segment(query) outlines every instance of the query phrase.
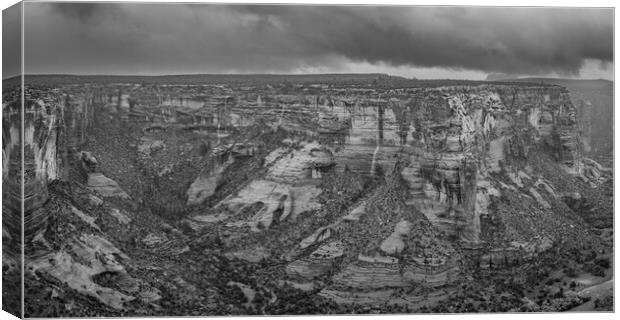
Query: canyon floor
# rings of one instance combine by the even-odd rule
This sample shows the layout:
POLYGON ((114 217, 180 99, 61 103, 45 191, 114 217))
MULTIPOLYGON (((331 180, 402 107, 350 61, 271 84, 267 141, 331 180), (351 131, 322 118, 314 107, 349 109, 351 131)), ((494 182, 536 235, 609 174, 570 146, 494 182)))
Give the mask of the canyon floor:
MULTIPOLYGON (((613 310, 613 171, 593 160, 606 157, 584 153, 572 99, 565 87, 527 83, 412 81, 370 74, 365 77, 280 79, 255 77, 193 79, 161 78, 127 79, 34 77, 26 81, 26 169, 33 174, 25 179, 45 196, 28 198, 25 226, 25 317, 169 316, 400 313, 609 311, 613 310)), ((15 213, 3 205, 3 306, 14 306, 19 301, 9 293, 19 285, 19 265, 10 248, 18 239, 6 218, 15 213)), ((10 163, 16 154, 5 140, 12 124, 4 122, 3 163, 10 163)), ((5 116, 12 105, 4 104, 5 116)), ((12 94, 4 90, 5 102, 12 94)))

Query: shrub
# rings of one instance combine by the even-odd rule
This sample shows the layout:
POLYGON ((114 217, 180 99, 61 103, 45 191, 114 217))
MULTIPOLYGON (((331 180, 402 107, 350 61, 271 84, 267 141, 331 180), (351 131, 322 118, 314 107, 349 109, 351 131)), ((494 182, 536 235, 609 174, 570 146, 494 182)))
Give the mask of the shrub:
POLYGON ((569 277, 575 277, 577 276, 576 271, 574 268, 570 267, 566 268, 564 270, 565 275, 569 277))
POLYGON ((208 153, 211 149, 211 143, 209 142, 202 142, 199 147, 198 150, 198 154, 203 157, 208 154, 208 153))
POLYGON ((594 263, 599 266, 606 269, 610 268, 610 259, 607 257, 603 258, 598 258, 594 260, 594 263))
POLYGON ((590 261, 594 260, 597 256, 596 252, 594 250, 590 250, 592 251, 588 252, 584 258, 585 261, 590 261))
POLYGON ((605 275, 604 269, 600 266, 595 264, 587 264, 586 266, 585 264, 584 270, 595 276, 602 277, 606 276, 605 275))
POLYGON ((594 301, 594 305, 595 309, 602 310, 610 311, 613 310, 613 296, 606 296, 606 297, 602 299, 598 299, 598 298, 594 301))

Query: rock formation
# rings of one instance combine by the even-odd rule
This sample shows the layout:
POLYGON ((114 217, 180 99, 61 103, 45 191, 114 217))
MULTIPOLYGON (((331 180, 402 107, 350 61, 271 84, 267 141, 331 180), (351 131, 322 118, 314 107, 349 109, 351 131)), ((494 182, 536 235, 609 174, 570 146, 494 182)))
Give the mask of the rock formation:
MULTIPOLYGON (((288 288, 340 306, 361 305, 371 308, 405 306, 414 310, 447 299, 464 284, 476 285, 472 277, 535 265, 537 259, 558 248, 595 246, 586 217, 607 204, 599 191, 612 182, 612 170, 585 156, 578 111, 564 87, 538 84, 479 83, 372 86, 341 84, 328 86, 228 83, 190 85, 105 82, 47 88, 35 82, 26 87, 24 137, 15 121, 22 115, 13 101, 3 105, 4 239, 13 244, 20 238, 21 195, 14 191, 21 181, 19 161, 24 157, 24 234, 29 284, 62 282, 54 290, 87 296, 101 303, 105 315, 146 314, 172 302, 206 312, 271 312, 288 288)), ((14 257, 7 255, 7 270, 18 270, 14 257)))

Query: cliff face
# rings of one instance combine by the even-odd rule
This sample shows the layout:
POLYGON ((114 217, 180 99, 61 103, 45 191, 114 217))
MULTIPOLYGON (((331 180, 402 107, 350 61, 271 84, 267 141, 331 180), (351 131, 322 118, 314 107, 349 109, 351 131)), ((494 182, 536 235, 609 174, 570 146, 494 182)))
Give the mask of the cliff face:
MULTIPOLYGON (((248 96, 235 99, 226 97, 201 103, 160 93, 157 100, 162 106, 179 102, 181 108, 198 109, 213 104, 214 114, 198 113, 188 117, 189 123, 213 127, 218 138, 229 135, 230 127, 239 130, 255 126, 257 118, 266 119, 269 125, 319 140, 330 157, 339 171, 346 169, 364 175, 372 176, 390 170, 399 162, 404 163, 400 175, 408 183, 410 194, 407 202, 421 210, 438 228, 463 240, 478 243, 480 232, 480 216, 487 212, 488 190, 479 186, 489 184, 490 174, 505 170, 517 172, 519 160, 528 158, 528 150, 538 145, 544 145, 552 150, 556 159, 569 172, 579 174, 583 168, 575 110, 565 89, 555 86, 534 86, 483 85, 395 90, 382 94, 372 92, 344 93, 337 92, 324 96, 297 96, 277 95, 260 97, 247 101, 248 96)), ((117 90, 103 94, 95 88, 76 94, 59 94, 48 100, 27 98, 25 120, 26 212, 31 213, 47 200, 46 183, 57 178, 69 179, 69 167, 75 166, 78 151, 85 141, 94 119, 95 105, 109 105, 112 110, 128 109, 130 97, 117 90)), ((183 113, 162 110, 162 122, 182 122, 183 113)), ((309 168, 311 160, 299 159, 300 168, 309 168)), ((11 148, 5 146, 5 157, 11 156, 11 148)), ((146 118, 157 122, 157 116, 147 114, 146 118)), ((129 115, 141 114, 131 109, 129 115)), ((289 156, 294 161, 301 154, 289 156)), ((215 190, 215 181, 209 188, 215 190)), ((276 170, 271 176, 280 174, 276 170)))
POLYGON ((612 163, 610 155, 613 149, 613 82, 601 79, 595 80, 582 80, 551 78, 526 78, 524 79, 513 79, 509 81, 521 81, 552 84, 558 85, 566 88, 570 93, 570 97, 577 110, 577 114, 579 121, 579 126, 584 154, 608 166, 612 163))
POLYGON ((322 112, 319 135, 344 136, 340 147, 334 153, 338 165, 363 174, 374 175, 379 167, 389 171, 397 161, 405 162, 401 175, 409 184, 410 194, 409 202, 421 210, 440 228, 468 241, 478 242, 480 233, 480 215, 487 211, 480 199, 478 185, 484 185, 490 173, 505 169, 518 171, 519 167, 511 167, 519 159, 527 159, 529 149, 543 144, 553 150, 557 160, 569 171, 577 174, 581 169, 579 141, 574 108, 565 89, 553 86, 516 86, 486 85, 421 89, 409 89, 393 92, 390 98, 355 97, 332 96, 316 107, 322 112), (331 132, 325 128, 338 128, 331 132))
MULTIPOLYGON (((85 141, 87 132, 93 120, 93 108, 94 96, 90 91, 85 94, 71 96, 67 93, 51 95, 41 95, 33 89, 27 89, 25 95, 24 126, 24 207, 25 239, 28 241, 45 228, 49 213, 42 209, 43 204, 49 199, 47 184, 56 179, 68 180, 70 170, 77 162, 77 152, 85 141)), ((16 161, 8 161, 10 165, 16 161)))
POLYGON ((21 252, 21 231, 22 227, 21 216, 22 194, 21 190, 22 176, 22 170, 21 165, 22 159, 21 140, 22 142, 21 125, 22 114, 19 94, 19 90, 16 90, 13 95, 4 94, 3 113, 3 146, 2 153, 3 175, 3 200, 2 204, 3 224, 3 235, 4 241, 3 252, 7 252, 7 258, 18 260, 18 256, 21 252))
POLYGON ((555 87, 538 88, 534 87, 498 87, 452 88, 434 93, 422 93, 422 97, 435 96, 437 100, 415 111, 421 116, 415 118, 423 144, 421 152, 412 163, 419 163, 419 170, 415 166, 407 172, 417 171, 424 182, 422 188, 425 196, 415 200, 427 215, 431 221, 446 225, 448 219, 453 219, 457 231, 464 240, 478 242, 480 231, 480 215, 485 213, 487 209, 479 200, 479 186, 488 183, 489 174, 504 169, 509 171, 520 169, 509 165, 511 160, 527 158, 529 149, 534 148, 536 143, 544 143, 557 150, 557 158, 570 170, 579 170, 579 152, 576 148, 578 139, 575 127, 574 110, 565 90, 555 87))

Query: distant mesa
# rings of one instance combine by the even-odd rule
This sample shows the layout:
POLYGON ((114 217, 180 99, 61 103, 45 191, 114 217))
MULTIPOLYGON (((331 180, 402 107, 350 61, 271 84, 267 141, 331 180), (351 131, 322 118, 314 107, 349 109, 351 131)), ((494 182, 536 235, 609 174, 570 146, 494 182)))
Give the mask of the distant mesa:
POLYGON ((491 73, 493 74, 488 74, 485 80, 488 81, 498 81, 511 79, 515 79, 519 78, 519 76, 514 74, 498 73, 491 73))

